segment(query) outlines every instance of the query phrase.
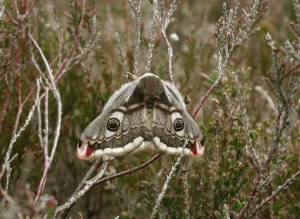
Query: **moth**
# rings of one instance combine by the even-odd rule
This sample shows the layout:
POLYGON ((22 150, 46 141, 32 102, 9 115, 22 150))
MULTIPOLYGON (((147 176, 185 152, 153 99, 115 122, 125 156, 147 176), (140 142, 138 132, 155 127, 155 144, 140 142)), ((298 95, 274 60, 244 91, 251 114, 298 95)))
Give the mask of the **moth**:
POLYGON ((101 158, 105 155, 114 157, 118 157, 134 153, 138 151, 150 150, 169 155, 202 156, 204 152, 204 143, 203 136, 198 126, 191 116, 188 114, 184 100, 181 94, 173 84, 167 81, 162 80, 157 76, 151 73, 145 73, 144 75, 135 80, 125 84, 113 94, 105 106, 101 114, 91 122, 81 135, 77 148, 77 155, 79 159, 88 160, 92 160, 101 158))

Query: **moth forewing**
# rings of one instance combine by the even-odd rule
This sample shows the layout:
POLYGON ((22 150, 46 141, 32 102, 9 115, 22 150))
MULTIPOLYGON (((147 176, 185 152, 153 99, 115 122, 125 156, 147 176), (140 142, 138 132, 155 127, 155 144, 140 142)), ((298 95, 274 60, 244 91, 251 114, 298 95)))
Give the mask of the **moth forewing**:
POLYGON ((78 158, 85 160, 101 159, 104 155, 118 157, 134 153, 138 151, 150 150, 159 152, 170 155, 176 155, 183 154, 187 156, 201 156, 204 152, 201 144, 203 137, 201 132, 195 121, 191 118, 187 112, 183 97, 174 85, 161 79, 152 73, 146 73, 141 77, 131 82, 125 84, 113 94, 105 106, 102 112, 85 130, 81 136, 81 142, 78 146, 77 153, 78 158))

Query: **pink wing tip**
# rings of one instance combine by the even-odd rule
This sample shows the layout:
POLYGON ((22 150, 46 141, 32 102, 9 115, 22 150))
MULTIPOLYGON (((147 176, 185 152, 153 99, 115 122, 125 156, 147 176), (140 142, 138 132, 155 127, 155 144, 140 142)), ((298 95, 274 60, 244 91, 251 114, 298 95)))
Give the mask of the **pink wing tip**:
POLYGON ((84 142, 80 145, 78 145, 77 150, 77 156, 78 158, 83 160, 87 160, 92 153, 94 152, 93 148, 88 145, 88 142, 84 142))
POLYGON ((192 150, 192 153, 196 156, 203 156, 205 152, 205 149, 204 145, 203 145, 199 142, 199 138, 197 138, 196 140, 195 138, 195 143, 191 150, 192 150))

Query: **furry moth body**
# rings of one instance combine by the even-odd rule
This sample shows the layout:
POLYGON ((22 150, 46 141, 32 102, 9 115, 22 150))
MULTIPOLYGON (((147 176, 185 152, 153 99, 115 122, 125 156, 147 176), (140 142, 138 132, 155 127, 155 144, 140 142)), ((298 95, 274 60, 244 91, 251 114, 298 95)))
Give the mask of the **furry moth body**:
POLYGON ((118 157, 138 151, 151 150, 163 153, 169 155, 179 155, 182 153, 187 156, 200 156, 204 154, 203 139, 202 134, 198 126, 186 111, 186 107, 182 96, 173 84, 163 80, 151 73, 146 73, 141 77, 131 82, 126 83, 112 95, 104 108, 102 113, 91 123, 88 126, 82 134, 77 149, 77 155, 79 159, 88 160, 99 159, 105 155, 114 157, 118 157))

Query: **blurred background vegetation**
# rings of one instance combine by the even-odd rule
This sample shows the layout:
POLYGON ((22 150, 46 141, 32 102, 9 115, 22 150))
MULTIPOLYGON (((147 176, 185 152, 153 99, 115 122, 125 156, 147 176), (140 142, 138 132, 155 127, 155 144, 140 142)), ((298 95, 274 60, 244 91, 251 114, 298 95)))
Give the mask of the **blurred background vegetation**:
MULTIPOLYGON (((111 94, 126 82, 113 35, 118 32, 132 71, 135 33, 133 15, 127 0, 103 1, 92 1, 86 0, 86 9, 80 40, 73 53, 80 54, 82 45, 87 44, 95 28, 101 31, 100 41, 56 82, 62 98, 63 110, 61 134, 53 166, 49 173, 44 193, 53 196, 57 203, 62 204, 73 192, 91 164, 77 159, 76 154, 76 145, 82 131, 101 111, 111 94)), ((227 205, 233 215, 241 210, 252 189, 255 173, 245 153, 245 140, 238 119, 229 111, 235 109, 239 100, 237 89, 233 78, 227 74, 202 109, 197 120, 206 137, 206 159, 198 159, 184 158, 172 181, 159 209, 159 218, 223 218, 223 212, 227 205), (224 93, 228 94, 232 102, 228 103, 224 93)), ((30 51, 26 36, 22 37, 22 31, 31 30, 54 69, 59 65, 58 50, 65 54, 72 47, 74 36, 81 18, 82 1, 56 1, 38 1, 27 19, 25 28, 15 25, 4 15, 0 24, 0 159, 3 160, 12 135, 18 108, 18 86, 22 86, 22 96, 23 100, 34 85, 38 74, 31 61, 30 51), (60 49, 60 39, 64 45, 60 49)), ((182 0, 166 32, 169 36, 176 34, 178 38, 171 37, 171 42, 174 52, 174 75, 177 88, 183 93, 191 87, 190 100, 188 111, 192 114, 202 97, 217 78, 217 62, 216 23, 222 14, 223 2, 218 0, 204 1, 182 0)), ((288 38, 292 41, 296 38, 289 23, 296 19, 292 1, 278 0, 269 2, 268 12, 259 24, 260 30, 242 44, 234 54, 229 65, 229 71, 238 73, 244 99, 251 125, 251 137, 259 151, 266 151, 273 133, 273 124, 277 116, 267 101, 256 88, 268 89, 265 78, 272 67, 271 51, 265 39, 265 34, 270 33, 278 46, 282 45, 288 38)), ((136 218, 149 217, 158 194, 176 157, 165 156, 149 167, 139 172, 107 183, 93 189, 78 202, 72 211, 72 218, 112 218, 119 216, 123 218, 136 218)), ((38 218, 39 213, 30 200, 37 190, 44 164, 43 157, 36 132, 37 118, 34 118, 29 127, 16 142, 13 152, 19 155, 14 162, 10 188, 9 192, 19 205, 29 209, 28 214, 38 218)), ((259 218, 300 218, 300 179, 281 194, 260 213, 259 218)), ((300 167, 300 125, 298 119, 292 133, 285 160, 272 183, 258 197, 262 199, 267 196, 289 176, 300 167)), ((162 78, 168 80, 167 46, 162 36, 158 34, 151 70, 162 78)), ((144 65, 152 19, 151 4, 148 0, 142 3, 142 47, 141 70, 144 65)), ((109 164, 108 174, 131 168, 150 158, 151 154, 145 153, 118 159, 109 164)), ((56 113, 56 104, 54 98, 49 96, 50 139, 53 136, 56 113)), ((23 124, 34 99, 32 96, 24 106, 19 124, 23 124)), ((14 18, 13 1, 6 1, 5 6, 14 18)), ((242 0, 240 7, 244 8, 250 5, 252 1, 242 0)), ((235 1, 225 1, 230 7, 234 7, 235 1)), ((17 1, 21 9, 22 1, 17 1)))

